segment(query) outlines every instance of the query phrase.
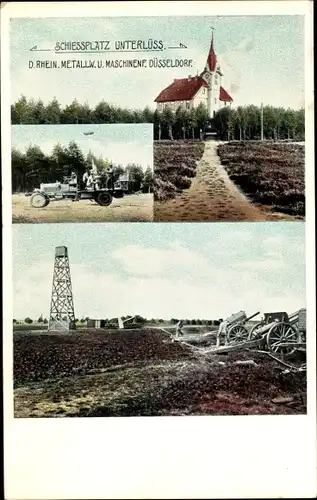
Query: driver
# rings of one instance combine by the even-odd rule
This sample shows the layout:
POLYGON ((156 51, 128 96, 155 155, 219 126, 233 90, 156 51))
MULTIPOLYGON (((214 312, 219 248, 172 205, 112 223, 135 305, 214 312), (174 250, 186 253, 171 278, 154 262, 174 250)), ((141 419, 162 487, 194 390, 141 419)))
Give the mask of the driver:
POLYGON ((70 187, 74 187, 75 186, 76 188, 77 184, 77 177, 76 173, 72 171, 70 177, 69 183, 70 187))

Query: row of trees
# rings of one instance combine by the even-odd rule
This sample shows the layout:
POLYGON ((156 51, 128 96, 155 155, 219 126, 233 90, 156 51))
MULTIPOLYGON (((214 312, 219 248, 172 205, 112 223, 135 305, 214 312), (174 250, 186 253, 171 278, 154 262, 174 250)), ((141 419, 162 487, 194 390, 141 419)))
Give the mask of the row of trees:
MULTIPOLYGON (((199 325, 197 326, 204 325, 215 325, 213 326, 219 325, 219 321, 218 320, 214 320, 196 319, 184 319, 182 320, 184 325, 199 325)), ((178 323, 180 319, 172 318, 170 322, 173 325, 178 323)))
MULTIPOLYGON (((64 176, 70 175, 71 171, 75 171, 80 179, 85 171, 87 167, 91 167, 93 159, 99 174, 105 173, 110 165, 110 161, 107 158, 97 157, 91 153, 85 155, 73 140, 66 148, 57 143, 53 148, 51 154, 45 154, 38 145, 30 145, 24 153, 14 148, 12 150, 12 192, 25 192, 30 191, 39 186, 40 182, 54 182, 57 180, 62 180, 64 176)), ((129 164, 125 166, 119 165, 113 165, 114 175, 114 182, 118 179, 120 175, 129 172, 130 181, 130 191, 135 192, 139 191, 148 192, 152 191, 153 183, 153 173, 151 168, 149 167, 144 171, 140 165, 134 164, 129 164)))
MULTIPOLYGON (((140 326, 148 324, 154 325, 155 324, 161 324, 166 323, 166 320, 153 318, 151 319, 147 319, 139 315, 133 316, 133 323, 140 326)), ((220 321, 214 320, 188 319, 183 320, 184 325, 218 325, 220 321)), ((23 322, 27 324, 40 323, 47 324, 48 320, 41 315, 38 319, 33 321, 30 317, 26 317, 23 322)), ((117 326, 117 318, 105 318, 104 320, 106 327, 113 324, 117 326)), ((80 319, 76 318, 75 321, 80 327, 80 325, 84 326, 90 318, 86 317, 80 319)), ((173 318, 168 322, 173 325, 177 324, 180 319, 173 318)), ((21 324, 21 322, 13 318, 13 324, 21 324)), ((123 321, 132 317, 130 316, 122 316, 123 321)))
POLYGON ((88 103, 80 104, 76 99, 69 105, 63 108, 55 97, 47 106, 40 100, 36 101, 32 99, 27 99, 23 94, 11 107, 11 116, 12 124, 84 124, 117 123, 153 123, 153 112, 147 107, 143 110, 130 110, 108 104, 103 100, 93 108, 89 107, 88 103))
MULTIPOLYGON (((261 108, 251 105, 250 106, 234 108, 224 108, 217 113, 214 119, 213 124, 218 133, 223 140, 257 140, 261 138, 261 108)), ((281 140, 288 139, 301 141, 305 140, 305 109, 295 110, 265 106, 263 109, 263 134, 265 139, 281 140)))
MULTIPOLYGON (((89 107, 88 103, 80 104, 76 99, 70 104, 63 108, 55 97, 46 107, 41 100, 28 100, 25 96, 21 96, 11 107, 11 114, 12 124, 89 124, 112 123, 154 123, 154 136, 155 140, 166 139, 200 139, 210 123, 206 108, 202 103, 196 109, 186 110, 179 108, 174 112, 167 107, 161 112, 153 111, 147 106, 142 110, 128 110, 102 101, 93 108, 89 107)), ((251 105, 242 107, 233 108, 229 106, 218 111, 211 122, 213 128, 223 140, 255 140, 261 138, 261 108, 251 105)), ((278 140, 285 139, 304 140, 305 128, 305 109, 295 110, 269 106, 265 106, 263 110, 263 130, 265 138, 278 140)))
MULTIPOLYGON (((33 324, 33 320, 32 318, 28 317, 27 317, 23 320, 25 321, 19 321, 15 319, 13 319, 13 324, 16 325, 22 324, 24 323, 29 325, 33 324)), ((42 317, 42 315, 41 314, 40 319, 39 317, 37 321, 34 321, 36 323, 48 324, 48 320, 47 319, 42 317)))

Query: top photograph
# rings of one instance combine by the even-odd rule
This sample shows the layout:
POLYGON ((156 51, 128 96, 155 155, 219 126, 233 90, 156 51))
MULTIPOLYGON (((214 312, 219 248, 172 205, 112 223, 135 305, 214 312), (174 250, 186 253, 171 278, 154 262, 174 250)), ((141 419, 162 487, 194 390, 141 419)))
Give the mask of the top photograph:
POLYGON ((14 127, 12 146, 12 206, 13 222, 176 221, 244 221, 305 220, 305 59, 305 16, 204 16, 81 18, 12 18, 10 25, 10 42, 11 122, 14 127), (79 137, 76 128, 82 126, 81 135, 95 132, 103 125, 109 126, 103 140, 114 141, 111 151, 100 146, 93 152, 86 137, 84 158, 77 163, 68 150, 79 137), (145 149, 153 156, 139 167, 145 149), (125 134, 118 140, 118 125, 126 125, 125 134), (116 165, 120 165, 113 183, 111 177, 116 165), (105 182, 99 180, 107 164, 105 182), (64 126, 71 127, 71 132, 64 134, 64 126), (34 134, 34 127, 41 130, 34 134))

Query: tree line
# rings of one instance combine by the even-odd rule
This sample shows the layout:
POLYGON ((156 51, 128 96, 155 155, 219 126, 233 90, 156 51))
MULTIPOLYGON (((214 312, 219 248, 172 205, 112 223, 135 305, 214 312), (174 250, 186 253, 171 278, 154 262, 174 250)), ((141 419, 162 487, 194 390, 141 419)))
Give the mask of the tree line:
MULTIPOLYGON (((222 108, 216 115, 214 119, 214 126, 222 140, 257 140, 261 139, 261 108, 251 105, 247 106, 234 108, 222 108)), ((272 107, 273 106, 263 106, 263 133, 264 139, 281 140, 288 140, 305 141, 305 109, 296 110, 272 107)))
MULTIPOLYGON (((261 108, 253 105, 234 108, 227 106, 218 111, 213 119, 209 121, 206 107, 202 103, 196 108, 187 111, 179 107, 175 112, 167 107, 161 112, 151 110, 148 106, 141 110, 131 110, 112 105, 103 100, 91 109, 88 103, 80 104, 75 98, 71 104, 62 107, 55 97, 47 106, 40 100, 36 101, 22 96, 11 106, 11 116, 12 124, 69 124, 154 123, 154 140, 167 139, 201 139, 207 128, 210 124, 222 140, 256 140, 261 138, 261 108)), ((263 130, 265 139, 284 140, 282 139, 304 140, 305 132, 305 109, 296 110, 286 109, 280 107, 264 106, 263 111, 263 130)))
POLYGON ((97 168, 99 174, 105 173, 111 164, 114 172, 114 181, 118 180, 119 176, 125 173, 129 173, 130 183, 129 188, 130 192, 151 192, 153 187, 153 172, 149 165, 144 171, 140 165, 130 163, 125 166, 112 164, 108 159, 101 157, 97 157, 90 152, 86 156, 75 142, 72 140, 66 148, 57 143, 53 148, 51 154, 45 154, 38 145, 30 145, 24 153, 15 148, 12 148, 12 192, 14 193, 31 191, 42 183, 62 181, 64 176, 69 176, 72 171, 76 172, 80 180, 87 167, 91 167, 93 160, 97 168))
MULTIPOLYGON (((173 318, 168 321, 161 318, 160 319, 156 318, 147 319, 139 315, 133 316, 129 315, 121 317, 123 321, 127 320, 131 318, 134 320, 127 324, 135 324, 139 326, 144 326, 147 324, 153 325, 156 324, 163 324, 168 322, 172 325, 176 325, 180 319, 173 318)), ((183 319, 184 325, 219 325, 219 320, 194 319, 183 319)), ((48 320, 41 315, 37 320, 34 320, 29 317, 25 317, 24 321, 19 321, 13 318, 13 325, 20 325, 24 323, 30 325, 34 323, 37 324, 48 324, 48 320)), ((117 318, 107 318, 103 319, 106 328, 111 326, 117 327, 118 323, 117 318)), ((83 317, 79 319, 76 317, 75 321, 78 326, 84 326, 90 318, 88 317, 83 317)))

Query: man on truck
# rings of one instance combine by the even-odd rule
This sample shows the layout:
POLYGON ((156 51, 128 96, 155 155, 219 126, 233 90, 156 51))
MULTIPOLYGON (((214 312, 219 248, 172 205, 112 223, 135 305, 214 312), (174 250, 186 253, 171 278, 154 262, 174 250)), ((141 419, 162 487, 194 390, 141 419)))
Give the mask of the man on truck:
POLYGON ((94 179, 93 170, 91 169, 87 169, 83 176, 83 182, 85 185, 86 189, 90 189, 94 187, 94 179))

